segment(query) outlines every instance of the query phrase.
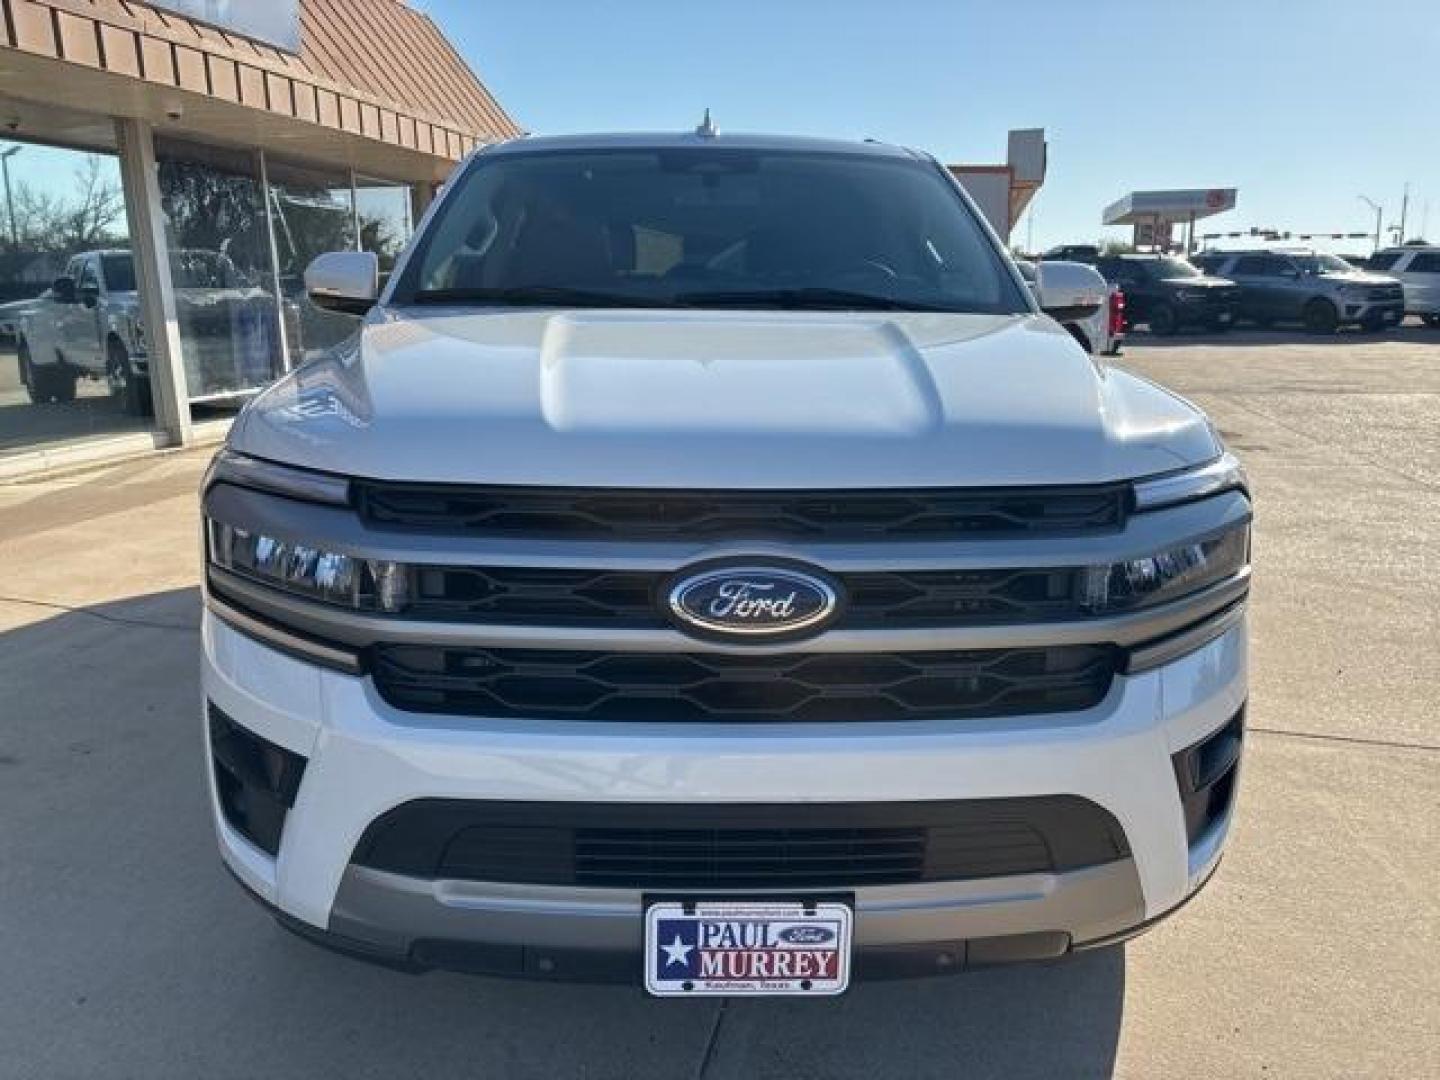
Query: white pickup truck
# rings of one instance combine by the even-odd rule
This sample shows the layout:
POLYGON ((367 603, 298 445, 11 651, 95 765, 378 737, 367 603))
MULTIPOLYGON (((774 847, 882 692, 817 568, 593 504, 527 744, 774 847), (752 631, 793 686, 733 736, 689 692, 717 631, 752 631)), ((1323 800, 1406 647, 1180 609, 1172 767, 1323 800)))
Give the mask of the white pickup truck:
MULTIPOLYGON (((33 403, 73 401, 79 379, 105 381, 126 412, 142 416, 150 411, 148 348, 133 257, 127 249, 87 251, 71 257, 64 274, 19 316, 17 347, 22 378, 33 403)), ((182 335, 187 378, 192 395, 253 389, 270 380, 276 351, 273 296, 249 282, 226 254, 214 251, 179 250, 170 259, 182 335)))

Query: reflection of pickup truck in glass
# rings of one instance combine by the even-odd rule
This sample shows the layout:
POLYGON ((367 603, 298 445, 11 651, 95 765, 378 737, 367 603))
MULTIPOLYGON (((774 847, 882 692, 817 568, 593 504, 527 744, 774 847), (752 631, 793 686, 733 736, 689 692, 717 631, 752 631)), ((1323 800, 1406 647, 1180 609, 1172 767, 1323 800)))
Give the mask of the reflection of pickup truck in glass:
MULTIPOLYGON (((78 379, 104 380, 126 411, 139 416, 150 409, 148 349, 132 254, 126 250, 106 250, 77 254, 67 265, 65 274, 22 316, 18 344, 21 374, 33 402, 67 402, 74 399, 78 379)), ((272 295, 249 281, 225 253, 200 250, 173 251, 171 264, 190 400, 221 397, 260 387, 276 375, 280 355, 272 295)))

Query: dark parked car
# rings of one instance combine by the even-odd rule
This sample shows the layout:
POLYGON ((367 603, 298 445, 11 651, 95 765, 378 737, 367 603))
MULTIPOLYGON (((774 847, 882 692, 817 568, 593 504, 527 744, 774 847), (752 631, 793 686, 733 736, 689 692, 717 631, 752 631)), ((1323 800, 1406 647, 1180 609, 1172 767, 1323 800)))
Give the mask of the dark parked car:
POLYGON ((1210 272, 1222 274, 1240 286, 1240 316, 1264 326, 1279 322, 1300 322, 1312 333, 1334 333, 1341 325, 1356 324, 1373 331, 1396 325, 1404 318, 1405 298, 1401 283, 1392 277, 1362 271, 1336 256, 1310 250, 1267 250, 1205 254, 1200 260, 1210 272))
POLYGON ((1239 292, 1233 282, 1206 274, 1183 258, 1165 255, 1122 255, 1102 257, 1096 266, 1107 280, 1119 286, 1125 294, 1128 321, 1131 325, 1147 324, 1153 334, 1166 336, 1188 325, 1219 331, 1228 330, 1236 316, 1239 292))

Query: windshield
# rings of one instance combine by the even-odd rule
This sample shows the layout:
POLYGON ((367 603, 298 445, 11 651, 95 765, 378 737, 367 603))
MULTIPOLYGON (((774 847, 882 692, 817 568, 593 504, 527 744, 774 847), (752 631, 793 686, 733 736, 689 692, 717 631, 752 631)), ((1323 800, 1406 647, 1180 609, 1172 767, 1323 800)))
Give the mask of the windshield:
MULTIPOLYGON (((174 287, 182 289, 221 289, 243 287, 244 283, 238 270, 228 257, 217 252, 185 250, 173 253, 169 256, 174 287)), ((112 292, 135 292, 137 287, 133 256, 127 253, 102 255, 103 276, 108 290, 112 292)))
POLYGON ((1294 255, 1290 257, 1302 272, 1310 274, 1337 273, 1350 273, 1355 272, 1355 268, 1343 259, 1333 255, 1325 254, 1316 254, 1312 255, 1294 255))
POLYGON ((133 292, 137 290, 133 258, 128 254, 108 254, 101 257, 103 276, 107 289, 111 292, 133 292))
POLYGON ((1018 313, 1030 308, 977 219, 937 165, 914 159, 873 155, 697 148, 531 153, 482 158, 461 178, 417 248, 396 290, 395 303, 470 302, 578 306, 876 309, 1018 313))
POLYGON ((1151 267, 1151 274, 1158 279, 1166 279, 1189 278, 1202 276, 1202 271, 1186 260, 1174 257, 1164 257, 1155 261, 1151 267))

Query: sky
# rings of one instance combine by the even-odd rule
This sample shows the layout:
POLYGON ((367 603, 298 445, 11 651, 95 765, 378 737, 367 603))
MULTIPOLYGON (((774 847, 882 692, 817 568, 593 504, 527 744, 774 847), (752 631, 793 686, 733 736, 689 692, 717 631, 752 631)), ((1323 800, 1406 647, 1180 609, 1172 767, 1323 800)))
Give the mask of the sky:
POLYGON ((1375 214, 1357 196, 1364 194, 1385 208, 1387 226, 1398 222, 1404 185, 1412 185, 1408 235, 1420 235, 1427 204, 1430 239, 1440 237, 1440 0, 995 0, 709 0, 410 0, 433 17, 523 129, 535 133, 692 129, 708 106, 721 129, 876 139, 919 147, 950 163, 1003 163, 1009 128, 1045 127, 1049 144, 1048 181, 1011 239, 1024 247, 1032 228, 1034 248, 1128 234, 1100 228, 1102 207, 1135 189, 1238 187, 1238 207, 1209 226, 1219 232, 1258 227, 1302 232, 1373 231, 1375 214))

